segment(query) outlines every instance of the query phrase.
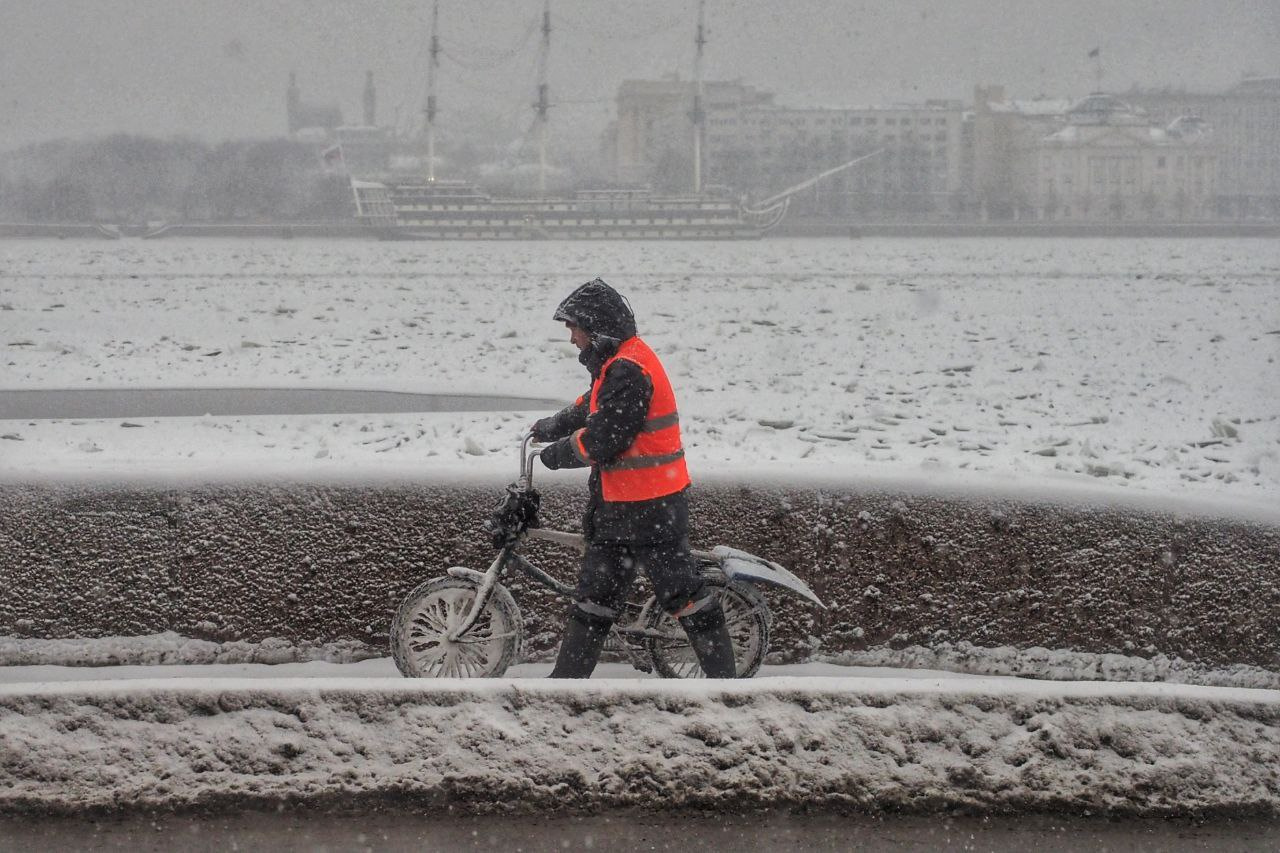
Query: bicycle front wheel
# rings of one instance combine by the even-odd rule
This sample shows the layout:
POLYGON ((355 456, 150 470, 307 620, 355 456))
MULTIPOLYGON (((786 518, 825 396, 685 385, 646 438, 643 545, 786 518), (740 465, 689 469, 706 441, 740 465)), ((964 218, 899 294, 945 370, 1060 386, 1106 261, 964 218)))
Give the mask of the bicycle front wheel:
POLYGON ((397 669, 407 677, 501 677, 518 657, 522 624, 518 607, 508 591, 502 586, 495 587, 477 621, 467 633, 455 641, 448 638, 450 631, 461 623, 475 603, 478 586, 474 581, 450 576, 427 581, 409 593, 398 608, 391 627, 391 650, 397 669))
MULTIPOLYGON (((708 584, 718 589, 733 646, 737 677, 750 678, 757 673, 768 650, 770 613, 763 597, 752 584, 708 580, 708 584)), ((663 637, 648 637, 646 646, 654 664, 655 671, 664 678, 704 678, 705 674, 682 626, 652 600, 645 628, 662 633, 663 637)))

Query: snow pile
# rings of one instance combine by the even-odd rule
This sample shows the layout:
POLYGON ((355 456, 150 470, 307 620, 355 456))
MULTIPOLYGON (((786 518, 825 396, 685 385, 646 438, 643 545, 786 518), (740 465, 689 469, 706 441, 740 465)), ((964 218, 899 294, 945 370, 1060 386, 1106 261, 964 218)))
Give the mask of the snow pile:
MULTIPOLYGON (((1083 480, 1158 491, 1219 492, 1265 500, 1280 494, 1280 403, 1273 378, 1280 345, 1280 244, 1264 240, 831 240, 718 243, 433 243, 189 240, 101 244, 13 240, 0 245, 0 388, 247 386, 364 388, 443 393, 530 394, 572 400, 587 380, 551 310, 572 285, 601 274, 628 295, 677 388, 694 479, 720 470, 860 476, 877 466, 927 475, 981 471, 1024 479, 1083 480)), ((0 470, 25 475, 153 470, 336 472, 457 467, 510 479, 512 440, 533 412, 411 415, 159 418, 100 421, 10 421, 0 425, 0 470)))
POLYGON ((814 659, 847 666, 865 666, 936 670, 958 673, 1010 676, 1052 680, 1130 682, 1161 682, 1213 686, 1280 690, 1280 673, 1245 664, 1216 668, 1161 654, 1148 658, 1115 654, 1101 654, 1062 649, 1000 647, 986 648, 962 641, 954 643, 943 642, 933 646, 915 645, 899 649, 883 646, 829 655, 816 655, 814 659))
POLYGON ((1280 692, 1127 684, 869 679, 782 678, 730 683, 602 680, 579 684, 499 680, 488 682, 316 679, 194 681, 99 682, 0 686, 0 811, 68 811, 99 809, 265 806, 289 801, 349 806, 391 801, 444 810, 537 811, 637 806, 728 808, 756 806, 926 810, 957 807, 978 811, 1055 810, 1120 815, 1279 812, 1280 692))

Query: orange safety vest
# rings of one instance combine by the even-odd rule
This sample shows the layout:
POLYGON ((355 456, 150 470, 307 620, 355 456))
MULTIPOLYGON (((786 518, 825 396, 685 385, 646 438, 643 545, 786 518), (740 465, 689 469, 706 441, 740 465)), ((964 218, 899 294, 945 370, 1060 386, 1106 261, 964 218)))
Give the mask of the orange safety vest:
MULTIPOLYGON (((634 362, 651 381, 653 391, 644 425, 632 444, 615 459, 599 467, 604 501, 623 502, 650 500, 678 492, 691 484, 684 457, 674 392, 663 367, 656 354, 638 337, 634 336, 621 344, 617 352, 601 368, 590 390, 589 415, 597 412, 599 391, 609 367, 619 358, 634 362)), ((574 433, 572 445, 580 460, 594 465, 582 443, 583 428, 574 433)))

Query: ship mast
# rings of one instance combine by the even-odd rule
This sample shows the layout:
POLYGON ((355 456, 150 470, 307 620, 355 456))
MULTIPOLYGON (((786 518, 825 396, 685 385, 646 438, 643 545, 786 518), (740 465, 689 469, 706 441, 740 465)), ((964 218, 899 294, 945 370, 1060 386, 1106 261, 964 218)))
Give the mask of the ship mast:
POLYGON ((702 147, 703 125, 705 117, 702 106, 703 96, 702 67, 704 47, 706 43, 704 20, 704 0, 699 0, 697 29, 695 39, 694 87, 693 106, 691 117, 693 124, 693 194, 700 194, 702 189, 702 147))
POLYGON ((548 119, 549 106, 548 95, 548 67, 550 51, 551 21, 550 0, 545 0, 542 21, 542 37, 538 73, 537 102, 533 105, 538 125, 539 153, 539 180, 538 187, 540 196, 546 194, 547 173, 548 119))
POLYGON ((438 37, 438 22, 439 0, 433 4, 432 24, 429 51, 427 102, 425 110, 427 147, 427 180, 433 182, 435 178, 434 166, 435 158, 435 129, 434 124, 437 110, 436 97, 436 80, 440 49, 438 37))

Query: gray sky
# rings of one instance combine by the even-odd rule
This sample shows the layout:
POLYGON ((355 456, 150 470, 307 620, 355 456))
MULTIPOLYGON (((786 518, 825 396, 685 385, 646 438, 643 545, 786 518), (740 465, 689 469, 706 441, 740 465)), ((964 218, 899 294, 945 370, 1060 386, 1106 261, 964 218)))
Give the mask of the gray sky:
MULTIPOLYGON (((207 139, 278 135, 285 130, 283 105, 288 72, 296 68, 305 100, 338 102, 349 122, 358 121, 365 69, 373 70, 379 85, 379 123, 421 110, 431 0, 0 0, 0 151, 43 139, 124 131, 165 135, 183 133, 207 139)), ((776 93, 784 104, 838 106, 943 97, 969 99, 974 83, 1003 83, 1016 96, 1076 96, 1094 87, 1090 48, 1101 48, 1107 90, 1164 84, 1209 90, 1230 86, 1245 72, 1280 74, 1280 0, 755 0, 707 0, 710 41, 705 63, 706 78, 734 78, 776 93)), ((591 146, 610 114, 620 80, 692 72, 695 3, 691 0, 553 0, 552 88, 558 132, 584 131, 591 146)), ((504 63, 542 7, 541 0, 442 0, 441 27, 448 58, 440 78, 441 122, 454 111, 489 105, 516 124, 528 124, 536 55, 536 32, 504 63)))

